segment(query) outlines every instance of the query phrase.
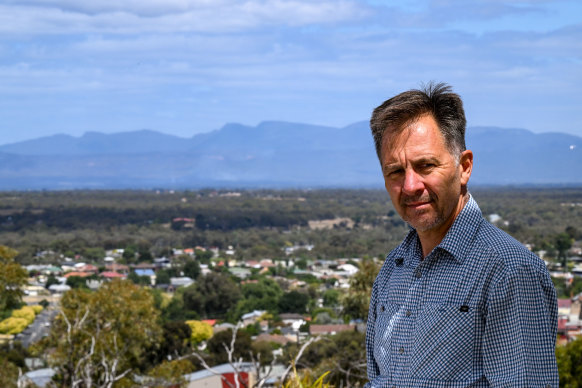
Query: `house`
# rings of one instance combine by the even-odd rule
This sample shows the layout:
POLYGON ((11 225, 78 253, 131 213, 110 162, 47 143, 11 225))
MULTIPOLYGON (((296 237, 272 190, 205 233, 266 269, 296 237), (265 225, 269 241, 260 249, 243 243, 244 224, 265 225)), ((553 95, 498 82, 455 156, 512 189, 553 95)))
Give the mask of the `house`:
POLYGON ((251 271, 250 270, 246 268, 236 267, 229 267, 229 272, 235 276, 241 279, 244 279, 250 276, 251 275, 251 271))
POLYGON ((558 314, 561 315, 566 315, 566 316, 570 315, 572 303, 572 300, 568 298, 569 299, 558 299, 558 314))
POLYGON ((233 330, 237 327, 231 323, 225 322, 220 324, 216 324, 213 326, 213 330, 214 334, 215 334, 221 331, 228 330, 233 330))
POLYGON ((33 386, 42 388, 51 386, 53 377, 56 373, 55 369, 49 368, 39 369, 27 372, 20 376, 18 380, 18 386, 27 386, 31 385, 33 386))
POLYGON ((329 334, 334 335, 339 332, 344 331, 356 331, 356 324, 332 324, 326 325, 310 324, 310 335, 314 336, 321 335, 327 335, 329 334))
POLYGON ((263 333, 256 337, 255 341, 264 341, 270 343, 275 343, 279 344, 283 346, 292 341, 284 335, 280 335, 263 333))
POLYGON ((65 284, 51 284, 53 285, 49 286, 49 290, 51 293, 55 293, 62 294, 70 290, 72 288, 71 287, 65 284))
POLYGON ((306 323, 306 322, 303 316, 299 314, 291 313, 284 313, 279 315, 280 318, 283 323, 291 327, 296 331, 299 331, 299 328, 306 323))
POLYGON ((170 285, 176 289, 180 287, 187 287, 194 283, 194 280, 189 277, 172 277, 171 279, 170 277, 170 285))
POLYGON ((262 310, 254 310, 253 312, 249 313, 243 315, 241 319, 244 327, 254 324, 257 320, 259 320, 262 315, 266 313, 266 311, 262 310))
POLYGON ((64 275, 65 278, 69 278, 74 276, 79 277, 88 277, 94 274, 89 272, 84 272, 72 271, 74 272, 69 272, 64 275))
POLYGON ((117 278, 121 279, 125 279, 126 277, 126 275, 121 274, 117 272, 109 271, 105 271, 100 274, 100 276, 110 280, 117 278))
MULTIPOLYGON (((235 382, 236 375, 236 371, 232 365, 228 364, 224 364, 212 367, 211 370, 202 370, 183 376, 187 383, 187 388, 228 388, 237 386, 235 382)), ((253 363, 241 362, 235 364, 240 373, 239 377, 242 381, 240 384, 241 387, 250 387, 254 385, 254 381, 256 377, 254 373, 253 363)))
POLYGON ((75 265, 77 271, 90 273, 91 274, 96 274, 99 272, 99 268, 97 266, 89 264, 84 264, 80 263, 80 265, 75 265))
POLYGON ((114 263, 112 263, 106 265, 106 270, 108 271, 117 272, 126 275, 129 273, 129 267, 126 265, 114 263))

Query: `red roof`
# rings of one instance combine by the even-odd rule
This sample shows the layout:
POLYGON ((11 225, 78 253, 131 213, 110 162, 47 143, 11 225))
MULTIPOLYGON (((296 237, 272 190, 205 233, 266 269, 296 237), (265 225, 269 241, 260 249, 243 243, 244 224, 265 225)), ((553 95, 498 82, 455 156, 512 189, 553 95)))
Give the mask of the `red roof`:
POLYGON ((125 278, 125 275, 115 272, 107 271, 101 273, 100 276, 108 278, 125 278))
POLYGON ((87 272, 70 272, 66 274, 65 273, 64 277, 67 278, 74 276, 83 277, 88 277, 94 274, 87 272))
POLYGON ((558 299, 558 308, 567 308, 571 307, 572 301, 571 299, 558 299))

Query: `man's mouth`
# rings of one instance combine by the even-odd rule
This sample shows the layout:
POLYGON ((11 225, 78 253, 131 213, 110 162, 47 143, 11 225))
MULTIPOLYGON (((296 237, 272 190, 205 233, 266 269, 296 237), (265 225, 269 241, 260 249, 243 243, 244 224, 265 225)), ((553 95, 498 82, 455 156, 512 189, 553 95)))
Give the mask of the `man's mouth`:
POLYGON ((427 206, 432 202, 432 198, 418 198, 420 199, 408 200, 403 201, 404 206, 411 208, 417 209, 422 207, 427 206))

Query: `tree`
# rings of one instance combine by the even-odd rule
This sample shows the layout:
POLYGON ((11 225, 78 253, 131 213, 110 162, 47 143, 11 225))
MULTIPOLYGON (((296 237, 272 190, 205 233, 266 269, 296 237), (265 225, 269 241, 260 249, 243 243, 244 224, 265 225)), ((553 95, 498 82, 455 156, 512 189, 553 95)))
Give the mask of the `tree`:
POLYGON ((50 362, 57 371, 57 380, 61 385, 73 387, 80 386, 112 387, 114 383, 126 376, 139 365, 145 349, 159 340, 161 330, 158 323, 159 313, 154 307, 152 293, 125 280, 115 280, 101 286, 98 291, 93 293, 80 289, 68 291, 62 298, 59 319, 55 320, 48 346, 54 347, 50 362))
POLYGON ((0 245, 0 312, 1 312, 19 307, 22 301, 23 292, 22 288, 27 284, 27 274, 26 270, 13 260, 18 254, 18 252, 6 246, 0 245))
POLYGON ((243 298, 238 302, 235 313, 233 318, 237 319, 244 314, 256 310, 267 310, 274 313, 278 313, 278 306, 279 300, 283 292, 281 288, 274 280, 267 278, 262 278, 256 283, 248 283, 243 285, 242 288, 243 298))
POLYGON ((567 251, 571 248, 572 242, 572 237, 567 233, 561 233, 556 235, 554 240, 555 246, 558 252, 558 259, 562 261, 562 268, 566 270, 567 258, 567 251))
POLYGON ((47 280, 44 287, 48 289, 51 285, 57 284, 61 284, 60 283, 56 277, 52 274, 50 274, 47 278, 47 280))
POLYGON ((67 285, 74 289, 83 288, 88 288, 86 284, 86 280, 88 280, 84 277, 78 276, 69 276, 66 281, 66 285, 67 285))
POLYGON ((170 284, 170 275, 167 270, 161 269, 156 272, 156 285, 165 284, 170 284))
POLYGON ((232 356, 229 358, 228 344, 231 343, 233 336, 233 330, 227 329, 217 333, 207 341, 207 348, 210 355, 211 364, 217 365, 240 359, 250 361, 250 356, 249 352, 252 343, 250 335, 243 331, 235 330, 234 335, 234 343, 232 356))
POLYGON ((227 314, 240 298, 240 291, 238 286, 228 275, 212 272, 205 276, 199 277, 196 283, 188 287, 184 290, 183 297, 184 308, 195 311, 201 316, 205 318, 221 318, 226 316, 227 314))
POLYGON ((294 290, 287 293, 285 293, 280 297, 278 305, 280 312, 301 313, 305 313, 307 310, 307 306, 309 302, 310 298, 306 293, 294 290))
POLYGON ((185 354, 189 354, 191 350, 190 343, 191 331, 190 326, 183 322, 166 322, 162 328, 162 337, 160 342, 152 344, 147 351, 146 357, 148 361, 148 366, 153 366, 158 365, 164 361, 172 360, 176 360, 180 358, 185 354))
POLYGON ((359 270, 350 280, 350 287, 348 291, 341 300, 343 308, 343 315, 355 319, 367 320, 371 291, 373 283, 379 271, 379 267, 375 264, 373 260, 364 260, 360 263, 359 270))
POLYGON ((190 320, 185 323, 190 327, 191 331, 190 341, 195 345, 212 337, 213 333, 213 330, 211 325, 205 322, 200 321, 196 320, 190 320))
POLYGON ((200 266, 198 262, 195 260, 188 260, 184 266, 183 271, 185 276, 189 277, 192 279, 196 280, 200 274, 201 272, 200 266))
POLYGON ((558 367, 560 387, 569 388, 578 388, 582 387, 582 338, 577 338, 577 339, 563 346, 558 346, 556 349, 556 356, 558 367))

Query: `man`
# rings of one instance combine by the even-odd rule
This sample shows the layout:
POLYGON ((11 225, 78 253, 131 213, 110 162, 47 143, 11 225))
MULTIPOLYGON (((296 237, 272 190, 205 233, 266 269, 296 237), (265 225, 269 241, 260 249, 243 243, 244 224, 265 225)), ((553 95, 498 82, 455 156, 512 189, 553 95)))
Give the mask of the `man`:
POLYGON ((445 84, 430 84, 423 90, 411 90, 391 98, 374 110, 371 120, 371 127, 387 190, 395 209, 412 228, 403 242, 389 254, 373 285, 366 336, 369 382, 365 388, 416 387, 558 387, 558 375, 554 351, 557 331, 557 303, 555 291, 544 262, 507 234, 488 223, 467 188, 473 165, 473 153, 465 148, 465 118, 461 98, 445 84))

